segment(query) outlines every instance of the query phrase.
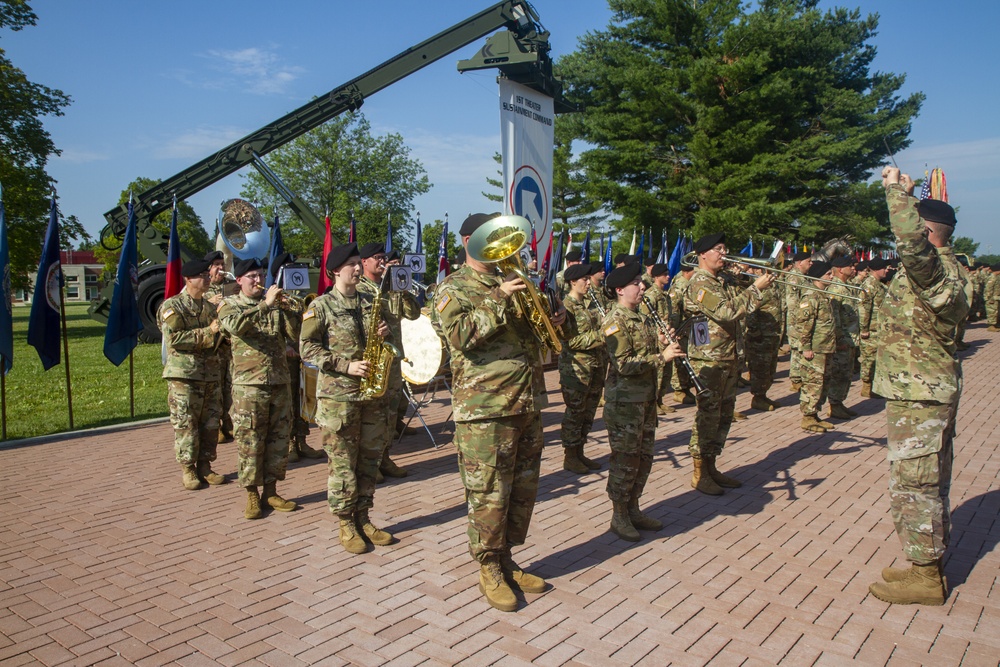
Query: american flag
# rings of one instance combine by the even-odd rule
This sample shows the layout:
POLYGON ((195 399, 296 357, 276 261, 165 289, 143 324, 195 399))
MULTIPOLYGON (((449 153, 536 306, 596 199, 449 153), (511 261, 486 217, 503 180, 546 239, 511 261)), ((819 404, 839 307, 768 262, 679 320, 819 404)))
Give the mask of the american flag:
POLYGON ((925 171, 925 178, 923 182, 919 197, 921 200, 925 200, 931 198, 931 180, 926 170, 925 171))
POLYGON ((447 277, 449 266, 447 251, 448 222, 446 213, 446 217, 439 246, 437 283, 439 283, 447 277))

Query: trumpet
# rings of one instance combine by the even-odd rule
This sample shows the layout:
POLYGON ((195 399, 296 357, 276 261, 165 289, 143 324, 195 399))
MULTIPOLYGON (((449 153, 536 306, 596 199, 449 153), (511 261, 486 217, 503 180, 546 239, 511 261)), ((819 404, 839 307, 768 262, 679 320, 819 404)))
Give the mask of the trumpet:
MULTIPOLYGON (((802 275, 795 272, 779 269, 771 265, 769 261, 723 254, 723 261, 730 264, 738 265, 742 264, 757 269, 771 272, 780 275, 802 275)), ((820 288, 807 284, 799 284, 777 278, 775 282, 791 286, 800 289, 825 293, 829 295, 856 301, 862 301, 861 296, 843 295, 837 295, 824 288, 820 288)), ((825 279, 816 279, 804 276, 807 281, 815 281, 830 284, 839 284, 849 289, 864 292, 864 288, 862 287, 825 279)), ((681 262, 682 266, 696 268, 698 265, 695 253, 691 252, 684 256, 681 262)), ((740 271, 738 274, 756 279, 756 275, 745 271, 740 271)))
MULTIPOLYGON (((650 314, 650 318, 658 329, 667 339, 671 344, 680 342, 674 333, 658 314, 648 297, 642 296, 642 302, 646 307, 650 314)), ((707 388, 700 380, 696 372, 686 357, 680 357, 679 361, 689 375, 697 395, 700 396, 708 392, 707 388)))

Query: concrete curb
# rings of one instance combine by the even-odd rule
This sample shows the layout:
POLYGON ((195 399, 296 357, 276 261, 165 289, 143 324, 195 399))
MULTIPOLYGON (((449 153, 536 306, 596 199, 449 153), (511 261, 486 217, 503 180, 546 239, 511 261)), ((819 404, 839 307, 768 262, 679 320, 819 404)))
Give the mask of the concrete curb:
POLYGON ((64 432, 15 440, 0 441, 0 450, 42 444, 57 441, 87 437, 135 429, 162 423, 169 422, 169 416, 151 419, 97 427, 90 429, 64 432))

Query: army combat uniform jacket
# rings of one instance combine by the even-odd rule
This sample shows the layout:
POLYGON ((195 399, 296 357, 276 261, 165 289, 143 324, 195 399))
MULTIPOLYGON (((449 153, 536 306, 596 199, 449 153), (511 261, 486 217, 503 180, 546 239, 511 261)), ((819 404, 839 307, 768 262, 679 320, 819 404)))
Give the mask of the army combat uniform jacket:
POLYGON ((212 382, 220 381, 220 365, 216 349, 222 334, 214 332, 208 327, 216 317, 216 307, 205 299, 194 299, 185 291, 162 302, 158 313, 161 329, 166 346, 166 361, 162 375, 164 379, 182 379, 212 382))
POLYGON ((286 311, 277 305, 269 307, 263 298, 258 300, 241 293, 224 299, 219 312, 220 327, 230 336, 233 358, 233 385, 287 385, 290 380, 286 356, 286 342, 298 340, 299 314, 286 311))
POLYGON ((729 296, 726 286, 722 280, 703 269, 697 268, 688 285, 684 300, 684 309, 687 315, 694 318, 694 325, 689 333, 688 357, 693 360, 710 361, 735 361, 737 357, 737 343, 740 339, 742 320, 759 305, 763 297, 762 293, 753 285, 736 296, 729 296), (699 335, 699 330, 708 336, 699 335), (698 323, 705 323, 700 328, 698 323))

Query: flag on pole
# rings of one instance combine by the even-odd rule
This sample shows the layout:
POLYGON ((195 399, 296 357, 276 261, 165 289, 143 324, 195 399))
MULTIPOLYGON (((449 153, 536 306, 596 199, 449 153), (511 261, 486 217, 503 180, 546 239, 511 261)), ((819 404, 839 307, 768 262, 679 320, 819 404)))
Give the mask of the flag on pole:
POLYGON ((180 252, 180 245, 177 230, 177 219, 178 215, 176 203, 176 196, 174 196, 166 265, 166 277, 164 289, 164 301, 180 293, 184 286, 184 282, 181 273, 182 266, 180 252))
POLYGON ((279 218, 276 213, 273 225, 273 231, 271 235, 271 243, 269 251, 268 260, 269 264, 265 279, 265 289, 270 287, 275 282, 276 277, 270 269, 270 265, 276 261, 277 257, 285 252, 284 246, 279 224, 279 218))
POLYGON ((630 246, 629 253, 627 254, 635 256, 636 251, 636 231, 637 230, 633 229, 633 234, 630 246))
POLYGON ((684 244, 681 235, 678 233, 678 240, 668 262, 668 272, 671 278, 672 278, 681 272, 681 259, 683 255, 683 250, 684 244))
POLYGON ((350 220, 349 233, 348 243, 353 243, 357 242, 356 233, 356 224, 353 212, 353 209, 349 213, 350 220))
POLYGON ((387 214, 387 234, 384 251, 386 255, 390 254, 393 250, 392 237, 391 214, 387 214))
POLYGON ((740 252, 740 254, 749 257, 753 257, 753 245, 752 238, 751 236, 747 244, 740 252))
MULTIPOLYGON (((419 211, 416 220, 416 237, 414 254, 419 255, 423 255, 422 228, 419 211)), ((418 304, 422 307, 426 300, 426 293, 422 290, 418 290, 418 294, 417 298, 418 304)), ((422 273, 418 274, 414 274, 413 278, 415 281, 423 283, 424 278, 422 273)))
POLYGON ((0 354, 3 358, 3 365, 0 369, 0 373, 6 374, 11 370, 13 363, 13 341, 12 308, 8 238, 4 204, 2 198, 2 185, 0 185, 0 354))
POLYGON ((661 236, 661 247, 656 262, 658 264, 663 264, 667 263, 669 257, 667 235, 665 227, 661 236))
POLYGON ((650 227, 648 233, 648 241, 646 245, 646 252, 647 258, 652 258, 654 254, 653 251, 653 246, 652 227, 650 227))
POLYGON ((325 233, 317 292, 319 294, 323 294, 332 286, 332 282, 327 274, 326 266, 327 260, 332 249, 332 239, 329 213, 327 210, 325 218, 325 233))
POLYGON ((599 261, 603 261, 604 256, 605 252, 604 250, 605 246, 604 237, 604 233, 602 232, 600 240, 600 245, 599 247, 600 251, 599 256, 599 261))
POLYGON ((583 245, 582 256, 582 262, 588 264, 590 263, 591 247, 591 232, 589 228, 583 245))
POLYGON ((613 235, 609 230, 607 244, 605 248, 603 262, 604 260, 604 270, 606 275, 610 274, 613 268, 612 255, 612 241, 613 235))
POLYGON ((449 262, 447 254, 448 222, 446 213, 446 218, 443 225, 442 234, 439 246, 438 263, 437 283, 441 282, 447 277, 449 270, 449 262))
POLYGON ((554 236, 552 231, 550 231, 550 237, 543 264, 540 271, 541 280, 540 287, 543 291, 549 286, 556 286, 557 282, 556 277, 563 263, 565 254, 564 249, 563 237, 570 235, 565 231, 561 233, 558 241, 554 241, 554 236), (557 243, 557 245, 553 251, 553 243, 557 243))
POLYGON ((131 199, 128 208, 128 222, 119 260, 105 334, 104 354, 111 363, 118 366, 127 358, 138 342, 137 334, 143 327, 140 319, 137 301, 138 276, 137 267, 136 220, 131 199))
POLYGON ((28 329, 28 343, 37 349, 44 371, 60 363, 60 308, 62 301, 63 276, 61 270, 59 248, 59 225, 55 197, 53 193, 50 210, 50 217, 44 241, 40 264, 34 285, 34 291, 28 329))
POLYGON ((645 243, 645 237, 646 233, 644 229, 640 234, 638 247, 635 253, 629 253, 631 254, 635 254, 640 261, 643 259, 643 255, 645 243))
POLYGON ((537 256, 538 249, 536 231, 533 223, 532 226, 532 232, 530 244, 529 249, 532 257, 537 261, 538 257, 537 256))

